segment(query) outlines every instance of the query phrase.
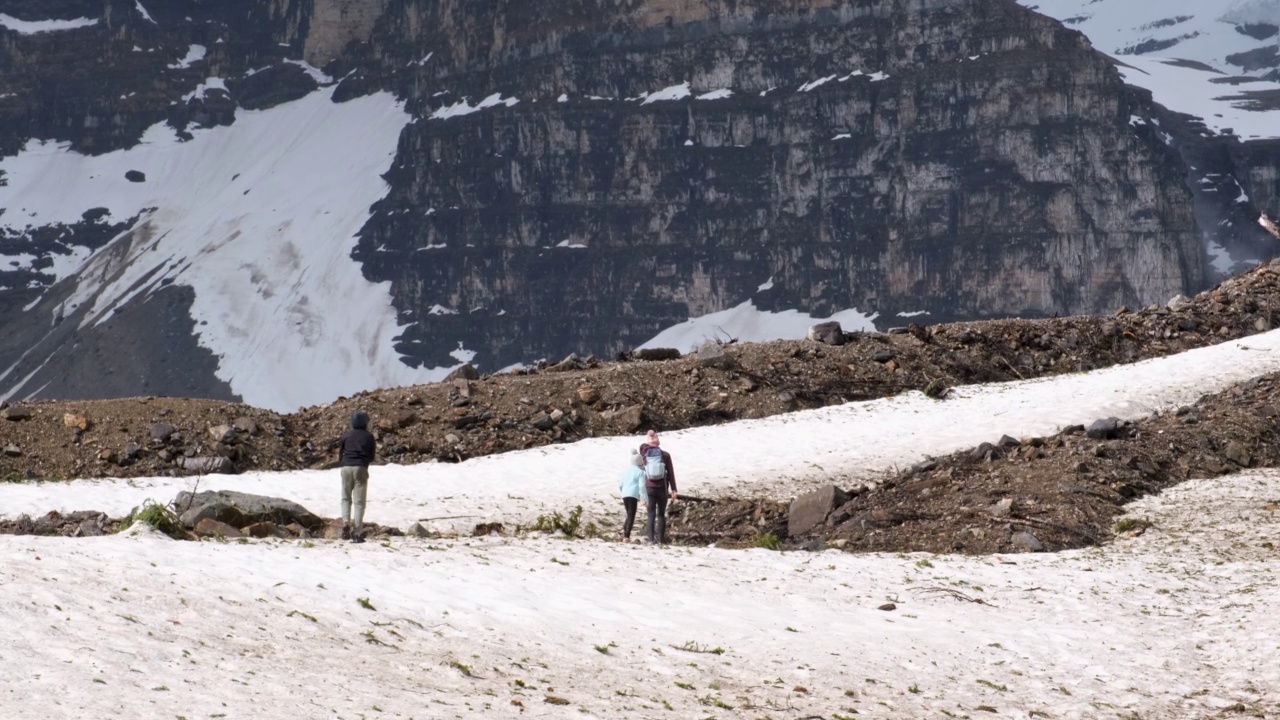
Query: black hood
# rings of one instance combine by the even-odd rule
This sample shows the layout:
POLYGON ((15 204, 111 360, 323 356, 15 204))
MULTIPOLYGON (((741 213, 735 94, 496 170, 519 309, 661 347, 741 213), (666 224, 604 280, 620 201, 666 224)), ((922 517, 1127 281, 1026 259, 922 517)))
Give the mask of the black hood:
POLYGON ((351 427, 354 429, 367 429, 369 417, 364 411, 354 411, 351 416, 351 427))

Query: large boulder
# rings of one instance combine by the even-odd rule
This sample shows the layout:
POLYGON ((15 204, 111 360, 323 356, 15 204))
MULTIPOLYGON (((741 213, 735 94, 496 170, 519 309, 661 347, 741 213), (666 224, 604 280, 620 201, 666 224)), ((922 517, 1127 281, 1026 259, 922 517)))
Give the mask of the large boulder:
POLYGON ((840 323, 836 321, 828 321, 814 325, 809 328, 806 338, 810 341, 819 342, 825 344, 838 346, 844 344, 844 334, 840 323))
POLYGON ((793 501, 788 512, 788 535, 793 538, 804 534, 823 524, 832 511, 849 500, 849 495, 834 485, 828 485, 800 497, 793 501))
POLYGON ((180 520, 185 527, 194 529, 203 519, 212 519, 240 529, 256 523, 269 521, 281 525, 296 523, 309 530, 314 530, 324 526, 324 520, 297 503, 284 499, 231 491, 206 491, 195 494, 183 490, 174 500, 173 506, 181 512, 180 520))
POLYGON ((672 360, 680 358, 682 354, 678 349, 670 348, 642 348, 634 351, 633 355, 634 359, 642 361, 661 361, 672 360))
POLYGON ((235 474, 234 463, 228 458, 224 456, 196 456, 194 457, 180 457, 175 463, 182 469, 203 474, 235 474))
POLYGON ((1123 431, 1123 425, 1122 421, 1114 417, 1110 417, 1094 421, 1087 429, 1086 433, 1089 438, 1098 440, 1109 439, 1114 439, 1120 437, 1123 431))

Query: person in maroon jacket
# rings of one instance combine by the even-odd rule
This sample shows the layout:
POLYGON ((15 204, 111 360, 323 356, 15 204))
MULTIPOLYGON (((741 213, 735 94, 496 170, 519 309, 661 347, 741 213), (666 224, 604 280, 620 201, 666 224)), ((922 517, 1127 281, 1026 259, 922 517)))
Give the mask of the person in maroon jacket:
POLYGON ((671 455, 660 447, 660 440, 656 432, 651 429, 647 434, 645 442, 640 445, 639 452, 644 461, 645 487, 648 498, 647 512, 646 535, 649 543, 666 544, 666 510, 669 498, 673 503, 677 498, 677 487, 671 455))

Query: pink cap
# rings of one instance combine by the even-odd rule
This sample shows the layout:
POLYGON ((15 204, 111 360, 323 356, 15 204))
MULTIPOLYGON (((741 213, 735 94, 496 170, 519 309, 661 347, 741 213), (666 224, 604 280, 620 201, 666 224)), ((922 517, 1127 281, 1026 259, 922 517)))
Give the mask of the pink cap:
POLYGON ((647 443, 651 445, 659 445, 660 441, 656 431, 650 429, 647 433, 647 443))

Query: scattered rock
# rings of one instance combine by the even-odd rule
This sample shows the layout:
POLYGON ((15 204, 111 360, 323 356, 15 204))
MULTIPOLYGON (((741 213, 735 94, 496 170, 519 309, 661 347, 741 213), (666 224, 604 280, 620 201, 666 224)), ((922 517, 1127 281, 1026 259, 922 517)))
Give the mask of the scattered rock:
POLYGON ((6 420, 16 422, 28 420, 32 417, 31 411, 24 407, 14 406, 9 406, 0 411, 0 417, 6 420))
POLYGON ((208 433, 214 442, 228 444, 234 442, 236 434, 235 428, 228 424, 220 424, 208 428, 208 433))
POLYGON ((983 442, 971 451, 969 456, 975 460, 981 460, 990 459, 995 451, 995 446, 987 442, 983 442))
POLYGON ((445 377, 443 382, 450 383, 458 379, 475 380, 480 380, 480 375, 477 369, 471 363, 466 363, 453 370, 445 377))
POLYGON ((125 179, 130 182, 137 183, 145 182, 146 177, 145 173, 137 170, 128 170, 125 174, 125 179))
POLYGON ((835 321, 829 321, 816 324, 810 327, 806 336, 807 340, 835 346, 844 345, 844 334, 839 322, 835 321))
POLYGON ((1112 417, 1097 420, 1090 424, 1085 434, 1090 438, 1098 440, 1105 439, 1113 439, 1120 436, 1121 422, 1118 418, 1112 417))
POLYGON ((23 455, 21 450, 17 445, 10 443, 5 446, 3 451, 4 455, 11 457, 19 457, 23 455))
POLYGON ((1238 441, 1232 440, 1226 444, 1223 452, 1226 458, 1237 465, 1245 468, 1250 467, 1252 461, 1252 457, 1248 448, 1238 441))
POLYGON ((992 515, 998 517, 1009 517, 1015 514, 1015 500, 1012 498, 1004 498, 995 504, 990 511, 992 515))
POLYGON ((272 537, 284 539, 291 536, 285 529, 270 521, 263 521, 248 525, 242 529, 244 534, 256 538, 263 539, 272 537))
POLYGON ((886 611, 895 611, 897 608, 896 603, 888 602, 878 606, 877 610, 886 611))
POLYGON ((65 427, 77 429, 81 431, 86 431, 90 428, 90 423, 87 417, 81 413, 65 413, 63 416, 63 423, 65 427))
POLYGON ((1043 544, 1037 536, 1027 531, 1021 531, 1013 534, 1010 539, 1011 544, 1018 549, 1033 552, 1040 552, 1045 549, 1043 544))
POLYGON ((612 424, 619 430, 625 433, 634 433, 642 428, 644 420, 644 407, 640 405, 633 405, 614 411, 602 413, 602 418, 612 424))
POLYGON ((171 423, 161 422, 151 424, 150 431, 150 436, 152 440, 159 443, 163 443, 167 442, 177 429, 171 423))
POLYGON ((587 405, 593 405, 601 400, 601 395, 597 389, 590 385, 583 385, 578 388, 577 393, 580 401, 587 405))
POLYGON ((642 348, 634 351, 632 355, 634 359, 642 361, 661 361, 674 360, 680 358, 682 354, 679 350, 672 348, 642 348))
POLYGON ((209 537, 231 539, 241 538, 245 534, 230 524, 208 517, 204 517, 195 524, 194 529, 194 533, 200 537, 209 537))
POLYGON ((726 352, 725 347, 720 343, 708 341, 698 348, 697 355, 697 360, 700 367, 709 368, 715 368, 723 370, 731 370, 738 367, 736 360, 726 352))
POLYGON ((792 502, 788 514, 788 535, 794 538, 802 535, 822 525, 833 510, 842 505, 849 500, 849 495, 834 485, 828 485, 804 495, 792 502))
POLYGON ((235 466, 231 459, 224 456, 193 456, 191 457, 178 457, 176 463, 181 469, 202 474, 235 474, 235 466))

